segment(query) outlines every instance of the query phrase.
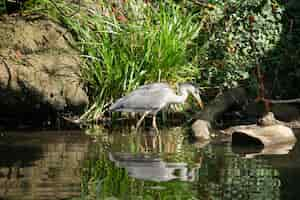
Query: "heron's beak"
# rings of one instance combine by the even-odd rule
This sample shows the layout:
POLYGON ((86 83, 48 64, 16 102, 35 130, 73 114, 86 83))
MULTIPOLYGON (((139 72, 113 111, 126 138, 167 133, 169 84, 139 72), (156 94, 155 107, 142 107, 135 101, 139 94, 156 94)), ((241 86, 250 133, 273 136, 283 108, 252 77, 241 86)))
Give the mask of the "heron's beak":
POLYGON ((203 101, 202 100, 199 94, 193 94, 193 95, 197 101, 201 109, 205 108, 204 107, 203 101))
POLYGON ((199 99, 197 99, 199 105, 202 110, 204 107, 203 101, 202 101, 200 97, 199 99))

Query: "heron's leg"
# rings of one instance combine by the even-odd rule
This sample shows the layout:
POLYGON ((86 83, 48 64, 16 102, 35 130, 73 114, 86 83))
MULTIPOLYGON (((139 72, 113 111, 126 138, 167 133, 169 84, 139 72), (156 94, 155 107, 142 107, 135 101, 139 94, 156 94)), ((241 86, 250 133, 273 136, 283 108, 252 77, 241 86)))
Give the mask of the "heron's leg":
POLYGON ((152 125, 154 129, 158 132, 158 130, 156 122, 156 113, 154 113, 152 121, 152 125))
POLYGON ((136 128, 137 130, 140 126, 145 117, 150 113, 150 111, 146 111, 138 122, 137 123, 136 128))

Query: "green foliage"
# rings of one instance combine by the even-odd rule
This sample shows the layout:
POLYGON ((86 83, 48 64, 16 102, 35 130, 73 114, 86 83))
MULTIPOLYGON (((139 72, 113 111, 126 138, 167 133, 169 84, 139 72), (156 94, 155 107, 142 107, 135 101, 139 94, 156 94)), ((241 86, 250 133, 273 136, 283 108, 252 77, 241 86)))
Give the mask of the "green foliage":
MULTIPOLYGON (((166 81, 171 83, 187 81, 192 81, 206 88, 225 88, 237 86, 240 82, 249 78, 257 63, 266 69, 279 60, 277 55, 268 62, 263 62, 269 59, 270 52, 280 44, 283 28, 283 5, 277 0, 247 0, 243 1, 233 0, 228 1, 222 0, 212 0, 207 4, 198 4, 193 1, 157 1, 146 4, 144 0, 118 1, 110 1, 100 0, 82 5, 79 13, 72 15, 79 7, 74 4, 60 1, 40 0, 30 0, 31 5, 38 5, 35 10, 42 8, 44 12, 67 27, 77 39, 76 45, 82 53, 83 63, 82 67, 83 79, 87 84, 93 104, 84 116, 93 119, 103 114, 109 104, 119 97, 148 82, 161 81, 166 81)), ((255 83, 255 76, 252 76, 251 83, 255 83)))
POLYGON ((214 8, 201 10, 201 20, 202 30, 200 39, 200 44, 205 49, 202 59, 199 61, 204 71, 202 78, 206 79, 206 84, 209 85, 215 84, 220 86, 229 87, 236 86, 239 80, 245 79, 249 77, 249 73, 266 55, 270 51, 277 45, 280 40, 282 29, 283 6, 279 5, 276 1, 266 0, 251 0, 241 1, 231 0, 229 1, 215 1, 214 8))
POLYGON ((291 0, 285 4, 286 9, 282 24, 283 24, 284 30, 282 33, 280 41, 275 48, 266 55, 262 65, 266 66, 266 79, 272 86, 269 90, 270 95, 277 97, 285 98, 299 98, 300 88, 294 86, 299 84, 300 76, 299 66, 300 66, 300 12, 300 5, 299 1, 291 0))
POLYGON ((0 0, 0 14, 5 13, 7 9, 6 6, 6 0, 0 0))

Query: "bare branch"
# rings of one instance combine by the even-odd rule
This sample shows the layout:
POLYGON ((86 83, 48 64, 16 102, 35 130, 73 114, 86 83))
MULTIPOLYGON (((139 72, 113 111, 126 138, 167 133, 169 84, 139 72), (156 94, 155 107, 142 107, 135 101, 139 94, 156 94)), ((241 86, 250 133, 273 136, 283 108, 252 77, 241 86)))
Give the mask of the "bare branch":
POLYGON ((276 100, 268 99, 264 99, 262 100, 273 104, 290 103, 300 103, 300 98, 296 98, 296 99, 281 100, 276 100))

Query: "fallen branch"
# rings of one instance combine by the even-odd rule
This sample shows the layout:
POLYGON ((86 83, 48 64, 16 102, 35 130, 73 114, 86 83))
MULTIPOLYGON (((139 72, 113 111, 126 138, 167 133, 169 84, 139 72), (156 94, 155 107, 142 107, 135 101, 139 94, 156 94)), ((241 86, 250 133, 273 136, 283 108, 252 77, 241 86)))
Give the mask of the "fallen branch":
POLYGON ((262 101, 265 101, 273 104, 277 104, 292 103, 300 103, 300 98, 296 98, 296 99, 281 100, 266 99, 262 99, 262 101))
POLYGON ((197 120, 193 123, 192 127, 194 134, 195 137, 205 139, 209 139, 210 131, 213 126, 213 125, 217 118, 230 108, 231 106, 236 105, 243 105, 247 100, 247 94, 244 88, 234 88, 218 96, 204 108, 204 110, 198 113, 195 117, 197 120))
POLYGON ((232 89, 227 91, 215 97, 215 99, 205 106, 204 110, 199 112, 195 117, 197 119, 205 120, 211 123, 212 123, 222 114, 232 106, 235 105, 243 105, 247 100, 247 94, 244 88, 234 88, 232 89))

